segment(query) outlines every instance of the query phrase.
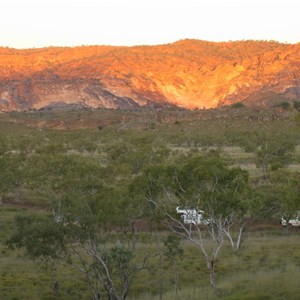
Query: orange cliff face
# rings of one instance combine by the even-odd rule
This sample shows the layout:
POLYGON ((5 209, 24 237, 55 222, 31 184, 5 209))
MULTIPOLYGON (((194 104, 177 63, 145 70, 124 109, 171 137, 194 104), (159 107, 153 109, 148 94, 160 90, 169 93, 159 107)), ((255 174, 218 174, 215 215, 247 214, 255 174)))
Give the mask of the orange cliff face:
POLYGON ((249 41, 217 43, 194 40, 182 40, 172 44, 153 46, 120 47, 102 46, 86 46, 69 48, 59 47, 19 50, 7 48, 0 48, 0 110, 4 111, 36 109, 73 105, 98 108, 132 108, 142 106, 174 105, 187 108, 209 108, 241 101, 253 105, 270 105, 274 99, 300 100, 300 44, 293 45, 259 41, 249 41))

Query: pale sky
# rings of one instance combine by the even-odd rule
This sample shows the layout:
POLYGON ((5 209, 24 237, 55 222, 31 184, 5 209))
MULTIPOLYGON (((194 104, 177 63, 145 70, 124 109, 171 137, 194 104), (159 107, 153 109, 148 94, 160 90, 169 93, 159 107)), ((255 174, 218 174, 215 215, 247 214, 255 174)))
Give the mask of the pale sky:
POLYGON ((54 46, 103 45, 149 45, 170 43, 182 39, 189 38, 212 41, 245 40, 276 40, 280 42, 296 43, 300 42, 300 0, 159 0, 30 0, 0 0, 0 46, 6 46, 16 48, 26 48, 54 46))

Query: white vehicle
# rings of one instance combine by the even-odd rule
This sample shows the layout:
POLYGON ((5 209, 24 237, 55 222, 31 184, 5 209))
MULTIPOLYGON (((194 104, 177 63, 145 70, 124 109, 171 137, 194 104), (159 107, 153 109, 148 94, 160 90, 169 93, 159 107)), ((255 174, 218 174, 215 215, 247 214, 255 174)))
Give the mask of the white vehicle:
POLYGON ((208 225, 209 223, 209 221, 203 217, 204 211, 202 210, 194 209, 196 208, 182 207, 178 206, 177 208, 176 206, 176 212, 181 215, 181 219, 182 218, 184 223, 187 224, 200 225, 198 224, 208 225))
MULTIPOLYGON (((288 225, 291 226, 296 227, 300 227, 300 216, 295 216, 297 217, 294 217, 288 221, 288 225)), ((283 216, 281 219, 281 225, 283 226, 287 226, 287 222, 285 218, 283 216)))

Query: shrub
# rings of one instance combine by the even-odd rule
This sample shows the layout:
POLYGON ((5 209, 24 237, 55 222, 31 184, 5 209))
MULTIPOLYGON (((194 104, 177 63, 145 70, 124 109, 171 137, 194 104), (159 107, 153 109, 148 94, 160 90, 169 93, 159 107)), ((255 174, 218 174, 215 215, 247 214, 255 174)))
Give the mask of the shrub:
POLYGON ((283 101, 274 106, 276 107, 283 108, 281 109, 288 110, 290 107, 290 103, 287 101, 283 101))
POLYGON ((242 108, 246 107, 245 106, 245 104, 241 102, 235 102, 237 103, 233 103, 231 106, 231 108, 237 109, 242 108))

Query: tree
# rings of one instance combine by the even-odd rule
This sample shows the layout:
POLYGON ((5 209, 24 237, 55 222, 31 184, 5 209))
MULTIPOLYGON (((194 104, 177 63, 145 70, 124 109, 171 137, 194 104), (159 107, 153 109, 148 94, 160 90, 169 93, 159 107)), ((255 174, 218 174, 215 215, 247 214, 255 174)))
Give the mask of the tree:
POLYGON ((217 153, 207 153, 203 155, 182 158, 171 165, 158 165, 147 169, 140 177, 135 180, 134 185, 136 188, 136 192, 143 196, 156 210, 159 214, 165 216, 165 220, 169 222, 170 227, 195 245, 200 251, 205 260, 207 268, 209 272, 211 288, 215 288, 215 266, 217 262, 217 257, 226 237, 228 237, 234 249, 238 249, 241 245, 242 239, 242 235, 245 224, 244 217, 247 212, 247 207, 248 203, 246 197, 248 189, 248 176, 247 172, 237 168, 228 167, 224 161, 219 157, 217 153), (187 225, 175 215, 175 208, 178 204, 190 207, 196 210, 201 209, 205 211, 206 217, 209 221, 209 225, 197 224, 193 225, 191 224, 187 225), (240 226, 238 237, 235 242, 230 229, 237 222, 240 226), (210 238, 209 241, 206 237, 207 233, 210 238))
POLYGON ((130 174, 124 174, 127 176, 131 174, 137 174, 147 165, 163 161, 169 154, 170 150, 165 146, 155 147, 151 144, 147 143, 147 140, 141 139, 141 141, 134 141, 137 143, 134 145, 124 142, 118 143, 108 147, 107 151, 110 157, 110 166, 113 171, 120 170, 120 166, 122 166, 124 171, 126 171, 130 174))
POLYGON ((294 138, 288 135, 276 134, 272 132, 269 133, 265 132, 255 132, 251 134, 252 135, 247 134, 247 140, 242 140, 242 146, 246 151, 254 153, 256 165, 262 169, 264 179, 269 181, 270 173, 270 169, 274 171, 284 166, 291 161, 292 154, 295 148, 295 143, 294 138))
POLYGON ((53 295, 57 295, 59 286, 59 284, 56 278, 55 265, 58 260, 64 257, 66 251, 64 237, 64 228, 63 224, 54 222, 50 215, 31 214, 33 215, 18 215, 15 220, 17 229, 14 235, 6 242, 10 248, 19 247, 17 248, 25 247, 28 256, 34 259, 38 258, 49 267, 50 265, 52 282, 52 289, 53 295))
POLYGON ((182 258, 184 251, 181 245, 181 240, 178 236, 174 235, 169 235, 165 238, 164 243, 164 245, 165 249, 164 254, 174 271, 174 284, 176 295, 177 299, 178 297, 178 260, 182 258))
POLYGON ((58 261, 63 261, 69 263, 78 269, 84 276, 94 299, 99 299, 101 293, 106 292, 108 299, 115 300, 122 299, 126 299, 131 284, 137 272, 146 267, 147 257, 147 253, 141 262, 137 263, 135 257, 135 249, 132 245, 130 237, 125 238, 123 233, 120 238, 120 233, 113 235, 105 231, 101 218, 97 213, 98 210, 93 201, 90 203, 74 203, 74 207, 66 207, 64 202, 61 204, 59 216, 48 215, 44 217, 25 217, 19 216, 16 220, 17 230, 7 243, 12 247, 24 247, 28 255, 35 259, 39 258, 48 262, 52 260, 58 261))
POLYGON ((295 173, 290 173, 283 171, 277 171, 271 178, 271 183, 273 184, 274 194, 276 196, 275 201, 277 202, 278 210, 280 214, 286 221, 287 227, 287 231, 289 226, 288 225, 290 220, 299 212, 300 208, 300 178, 299 174, 295 173))
POLYGON ((36 175, 40 174, 42 183, 46 177, 51 188, 53 199, 49 203, 50 214, 42 218, 20 218, 16 220, 17 230, 8 243, 16 247, 24 247, 30 256, 47 260, 65 261, 76 267, 84 276, 94 299, 98 299, 104 291, 110 300, 126 299, 131 284, 137 272, 146 266, 148 252, 141 261, 137 261, 135 254, 134 239, 131 235, 120 231, 128 226, 128 222, 134 213, 134 209, 129 206, 128 212, 123 209, 126 188, 118 188, 105 185, 100 176, 101 172, 98 165, 88 160, 75 156, 62 156, 58 155, 38 162, 40 167, 36 175), (109 229, 113 224, 116 232, 112 233, 109 229))
POLYGON ((26 184, 28 177, 28 167, 27 169, 28 162, 28 158, 24 154, 20 153, 21 154, 15 153, 7 153, 1 157, 3 169, 2 170, 2 175, 1 175, 3 183, 5 182, 6 187, 5 188, 6 190, 13 191, 15 199, 17 202, 21 201, 21 188, 26 184))

